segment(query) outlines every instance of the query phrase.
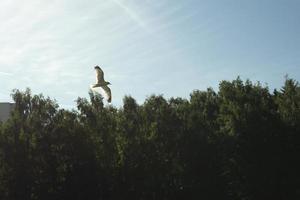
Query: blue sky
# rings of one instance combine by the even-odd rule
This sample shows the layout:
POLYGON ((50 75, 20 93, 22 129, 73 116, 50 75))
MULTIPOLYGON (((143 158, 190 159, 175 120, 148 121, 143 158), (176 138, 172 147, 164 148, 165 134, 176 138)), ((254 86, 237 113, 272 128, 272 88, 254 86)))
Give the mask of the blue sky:
POLYGON ((49 1, 31 0, 0 0, 0 101, 11 101, 10 94, 13 88, 22 89, 31 88, 33 93, 41 93, 54 99, 63 107, 70 108, 76 106, 74 101, 78 96, 87 98, 90 85, 95 82, 94 65, 100 65, 105 73, 105 78, 112 83, 113 105, 120 106, 124 95, 132 95, 140 104, 150 94, 162 94, 167 98, 172 96, 188 98, 190 93, 196 89, 204 90, 209 86, 217 90, 220 80, 233 80, 239 75, 244 79, 266 83, 271 89, 282 87, 285 75, 300 81, 300 0, 156 0, 53 0, 49 1))

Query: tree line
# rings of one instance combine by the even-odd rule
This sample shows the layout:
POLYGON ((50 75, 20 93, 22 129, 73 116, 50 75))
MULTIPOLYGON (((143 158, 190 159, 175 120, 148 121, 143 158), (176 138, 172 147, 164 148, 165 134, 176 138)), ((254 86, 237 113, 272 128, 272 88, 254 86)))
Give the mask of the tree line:
POLYGON ((221 81, 217 92, 210 88, 205 91, 194 90, 189 99, 179 98, 166 99, 160 95, 153 95, 147 98, 143 104, 139 104, 130 96, 124 96, 122 107, 105 106, 101 96, 90 93, 90 98, 77 98, 77 110, 66 110, 59 107, 56 101, 42 95, 33 95, 29 88, 25 91, 13 90, 12 97, 15 103, 15 107, 7 121, 0 124, 0 199, 17 200, 83 200, 107 200, 111 199, 152 200, 200 199, 209 200, 265 200, 270 199, 275 200, 300 199, 300 88, 297 81, 287 78, 281 89, 270 92, 268 87, 248 80, 244 81, 239 78, 232 81, 221 81))

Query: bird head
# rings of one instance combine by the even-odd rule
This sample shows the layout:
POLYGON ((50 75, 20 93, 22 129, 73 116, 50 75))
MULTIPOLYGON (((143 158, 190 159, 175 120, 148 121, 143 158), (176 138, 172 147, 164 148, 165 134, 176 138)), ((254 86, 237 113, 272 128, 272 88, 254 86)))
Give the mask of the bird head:
POLYGON ((94 69, 100 69, 100 67, 99 66, 95 66, 94 69))
POLYGON ((109 82, 107 82, 107 85, 113 85, 109 82))

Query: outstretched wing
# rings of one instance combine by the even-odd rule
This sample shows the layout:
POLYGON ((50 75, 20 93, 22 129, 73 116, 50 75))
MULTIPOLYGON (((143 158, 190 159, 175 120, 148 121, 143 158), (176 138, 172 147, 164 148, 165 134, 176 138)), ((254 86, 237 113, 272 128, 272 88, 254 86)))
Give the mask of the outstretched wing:
POLYGON ((96 72, 96 83, 99 84, 104 82, 104 74, 101 68, 100 67, 96 67, 98 68, 95 68, 96 72))
POLYGON ((112 99, 111 91, 109 87, 107 86, 102 86, 102 88, 105 92, 108 98, 107 101, 110 103, 112 99))

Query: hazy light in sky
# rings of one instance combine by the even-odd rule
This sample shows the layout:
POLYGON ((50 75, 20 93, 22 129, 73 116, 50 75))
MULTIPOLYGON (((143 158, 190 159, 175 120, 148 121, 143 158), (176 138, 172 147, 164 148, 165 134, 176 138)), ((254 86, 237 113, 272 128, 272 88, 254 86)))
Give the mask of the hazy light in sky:
POLYGON ((219 81, 235 79, 239 75, 244 79, 266 82, 272 88, 282 86, 285 74, 300 81, 300 26, 298 25, 300 17, 300 0, 256 0, 250 1, 228 0, 146 0, 142 1, 136 0, 55 0, 51 1, 29 0, 1 0, 0 8, 0 101, 11 101, 10 94, 14 88, 20 89, 31 88, 34 93, 41 93, 57 100, 62 107, 71 108, 75 106, 74 100, 78 97, 87 97, 90 84, 94 82, 94 65, 100 65, 105 73, 105 79, 112 83, 113 105, 120 106, 124 95, 131 95, 141 103, 151 94, 162 94, 166 97, 177 96, 188 98, 190 93, 195 89, 203 90, 210 86, 217 90, 219 81))

